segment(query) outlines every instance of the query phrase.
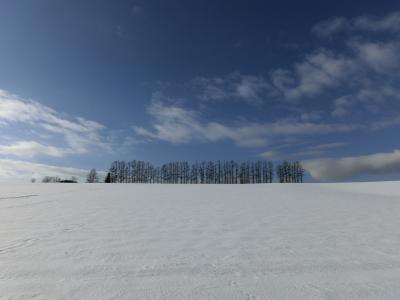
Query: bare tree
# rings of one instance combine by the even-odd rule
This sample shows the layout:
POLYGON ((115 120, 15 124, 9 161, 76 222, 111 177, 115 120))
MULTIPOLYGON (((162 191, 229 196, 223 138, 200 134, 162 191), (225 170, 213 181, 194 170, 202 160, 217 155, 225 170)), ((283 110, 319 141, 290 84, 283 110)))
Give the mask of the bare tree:
POLYGON ((88 175, 87 176, 86 182, 89 183, 98 183, 99 181, 98 175, 96 169, 91 169, 88 175))

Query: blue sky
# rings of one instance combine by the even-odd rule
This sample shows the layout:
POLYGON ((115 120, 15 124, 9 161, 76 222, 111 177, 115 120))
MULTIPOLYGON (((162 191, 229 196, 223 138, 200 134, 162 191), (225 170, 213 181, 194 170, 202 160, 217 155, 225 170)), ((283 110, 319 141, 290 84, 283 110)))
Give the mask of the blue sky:
POLYGON ((55 174, 62 176, 83 176, 90 167, 105 171, 114 159, 138 159, 161 163, 172 160, 234 159, 243 160, 264 158, 276 161, 284 159, 301 160, 308 171, 310 181, 375 180, 400 179, 400 149, 398 140, 400 124, 400 6, 397 1, 328 2, 316 1, 210 1, 58 1, 52 0, 24 1, 0 1, 0 179, 27 178, 55 174))

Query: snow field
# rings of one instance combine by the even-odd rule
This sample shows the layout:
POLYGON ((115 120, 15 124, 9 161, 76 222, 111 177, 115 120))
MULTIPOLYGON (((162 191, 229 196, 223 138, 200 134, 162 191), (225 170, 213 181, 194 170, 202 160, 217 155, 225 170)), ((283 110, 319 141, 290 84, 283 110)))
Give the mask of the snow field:
POLYGON ((261 299, 400 299, 400 182, 384 182, 378 183, 325 184, 211 185, 146 185, 124 184, 30 184, 0 185, 0 299, 261 299))

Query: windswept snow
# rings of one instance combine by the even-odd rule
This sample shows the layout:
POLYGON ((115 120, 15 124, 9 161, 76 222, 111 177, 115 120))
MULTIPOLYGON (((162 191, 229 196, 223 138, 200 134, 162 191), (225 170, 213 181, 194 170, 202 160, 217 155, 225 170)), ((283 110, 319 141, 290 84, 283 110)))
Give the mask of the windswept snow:
POLYGON ((249 299, 400 299, 400 182, 380 183, 324 184, 215 185, 32 184, 26 185, 0 185, 0 299, 249 299))

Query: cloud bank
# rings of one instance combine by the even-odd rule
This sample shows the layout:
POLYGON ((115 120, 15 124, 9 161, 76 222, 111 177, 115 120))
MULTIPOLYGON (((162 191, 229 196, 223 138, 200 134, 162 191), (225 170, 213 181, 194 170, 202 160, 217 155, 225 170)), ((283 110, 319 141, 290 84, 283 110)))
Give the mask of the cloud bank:
POLYGON ((304 167, 314 179, 326 181, 338 181, 350 179, 358 175, 373 174, 373 175, 380 174, 387 174, 400 173, 400 150, 395 150, 390 153, 380 153, 362 156, 348 157, 337 159, 320 159, 304 161, 303 163, 304 167))

